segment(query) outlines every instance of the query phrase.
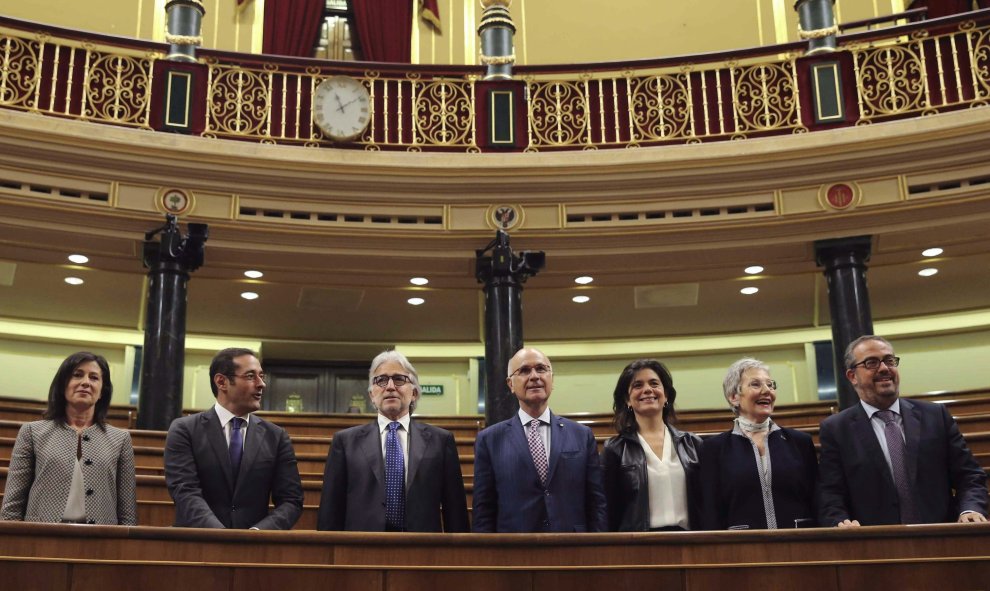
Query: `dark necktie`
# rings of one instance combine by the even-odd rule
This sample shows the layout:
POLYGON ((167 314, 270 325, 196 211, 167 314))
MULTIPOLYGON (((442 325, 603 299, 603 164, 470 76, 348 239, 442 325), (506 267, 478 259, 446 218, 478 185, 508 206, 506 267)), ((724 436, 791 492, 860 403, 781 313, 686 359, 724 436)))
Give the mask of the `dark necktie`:
POLYGON ((885 423, 884 432, 890 458, 892 472, 895 485, 900 502, 900 510, 901 524, 920 523, 915 507, 914 499, 911 493, 907 468, 907 460, 905 450, 905 442, 897 423, 894 412, 889 410, 880 410, 875 414, 885 423))
POLYGON ((397 433, 400 423, 393 421, 388 426, 388 432, 386 438, 385 449, 386 524, 389 529, 396 530, 405 530, 405 476, 403 454, 397 433))
POLYGON ((546 485, 548 470, 547 456, 543 440, 539 432, 540 420, 534 419, 529 423, 528 434, 528 441, 531 454, 536 468, 540 478, 541 485, 546 485))
POLYGON ((235 416, 230 422, 231 426, 229 450, 229 454, 233 473, 235 481, 238 473, 241 461, 243 449, 243 434, 242 427, 244 420, 235 416))

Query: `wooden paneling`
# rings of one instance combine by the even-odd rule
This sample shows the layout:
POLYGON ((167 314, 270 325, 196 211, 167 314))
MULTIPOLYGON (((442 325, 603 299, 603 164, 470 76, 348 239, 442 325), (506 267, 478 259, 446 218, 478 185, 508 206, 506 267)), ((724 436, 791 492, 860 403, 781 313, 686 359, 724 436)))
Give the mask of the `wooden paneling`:
MULTIPOLYGON (((804 566, 776 567, 749 564, 738 567, 729 566, 719 569, 691 569, 686 571, 686 584, 683 588, 689 591, 708 591, 714 589, 787 589, 805 591, 841 591, 837 579, 837 568, 832 566, 804 566)), ((884 587, 888 589, 898 589, 898 587, 884 587)), ((860 587, 856 589, 864 589, 870 587, 860 587)))
POLYGON ((533 584, 534 574, 530 572, 460 570, 448 571, 396 570, 388 572, 385 576, 385 590, 390 591, 421 591, 427 589, 439 591, 519 591, 525 589, 553 589, 561 587, 538 587, 533 584))
POLYGON ((78 564, 73 566, 71 591, 105 591, 113 589, 139 589, 143 591, 173 591, 185 589, 228 589, 235 569, 230 567, 218 568, 205 568, 194 566, 163 566, 148 564, 126 565, 125 564, 78 564))
POLYGON ((843 590, 864 589, 906 589, 983 590, 990 589, 990 555, 982 560, 964 561, 936 561, 930 560, 906 564, 879 563, 846 566, 838 571, 839 588, 843 590))
POLYGON ((2 557, 0 561, 0 586, 4 589, 18 590, 41 589, 48 591, 68 591, 70 587, 69 565, 50 561, 27 561, 2 557))
POLYGON ((421 589, 471 589, 516 591, 534 589, 600 590, 605 589, 786 589, 844 591, 863 589, 971 589, 985 587, 990 578, 990 524, 746 532, 601 534, 384 534, 202 530, 175 528, 86 526, 0 522, 0 574, 4 589, 122 589, 279 588, 396 590, 421 589))

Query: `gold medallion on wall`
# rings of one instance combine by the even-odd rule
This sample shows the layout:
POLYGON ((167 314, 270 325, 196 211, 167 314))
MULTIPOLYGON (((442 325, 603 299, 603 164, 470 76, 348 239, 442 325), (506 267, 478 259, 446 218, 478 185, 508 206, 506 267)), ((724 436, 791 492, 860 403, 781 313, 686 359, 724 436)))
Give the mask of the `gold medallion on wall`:
POLYGON ((486 214, 486 222, 488 226, 494 229, 508 231, 521 225, 524 218, 524 211, 522 207, 517 205, 503 204, 498 204, 488 207, 486 214))
POLYGON ((162 213, 180 216, 191 212, 195 205, 195 196, 191 191, 172 187, 163 187, 156 192, 155 208, 162 213))
POLYGON ((850 181, 830 184, 821 186, 818 192, 818 200, 822 208, 826 210, 839 211, 843 211, 852 209, 860 203, 862 198, 862 191, 857 183, 850 181))

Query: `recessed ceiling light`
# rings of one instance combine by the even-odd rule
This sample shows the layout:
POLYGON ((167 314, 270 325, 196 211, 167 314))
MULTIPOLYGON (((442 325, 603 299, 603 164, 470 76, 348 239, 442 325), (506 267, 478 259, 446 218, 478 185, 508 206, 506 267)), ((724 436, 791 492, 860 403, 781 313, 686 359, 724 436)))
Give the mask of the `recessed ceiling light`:
POLYGON ((764 272, 764 267, 759 265, 755 265, 744 268, 744 272, 748 274, 758 274, 764 272))
POLYGON ((572 301, 580 304, 589 302, 591 298, 588 296, 583 295, 573 296, 572 301))
POLYGON ((239 295, 244 299, 249 300, 254 300, 259 298, 259 294, 258 294, 254 292, 244 292, 239 295))
POLYGON ((73 285, 80 285, 84 283, 84 281, 82 278, 74 277, 67 277, 63 280, 68 284, 73 285))
POLYGON ((936 247, 932 247, 934 248, 929 248, 921 252, 924 257, 936 257, 940 255, 944 252, 942 248, 936 247))
POLYGON ((89 262, 89 258, 87 256, 80 254, 72 254, 68 256, 68 260, 73 263, 78 264, 85 264, 89 262))
POLYGON ((422 286, 427 285, 430 281, 424 277, 413 277, 409 280, 412 285, 422 286))
POLYGON ((748 287, 745 287, 740 290, 740 294, 741 293, 745 295, 749 295, 756 294, 759 290, 759 288, 752 286, 748 287))
POLYGON ((926 268, 919 271, 918 275, 925 277, 929 277, 934 275, 938 273, 938 268, 926 268))
POLYGON ((407 302, 408 303, 412 305, 417 306, 421 305, 425 303, 425 299, 417 297, 413 297, 408 299, 407 302))
POLYGON ((260 271, 254 270, 248 270, 244 272, 245 276, 252 279, 259 279, 263 277, 264 273, 260 271))
POLYGON ((574 282, 578 284, 584 285, 592 283, 594 281, 593 277, 589 276, 579 276, 574 279, 574 282))

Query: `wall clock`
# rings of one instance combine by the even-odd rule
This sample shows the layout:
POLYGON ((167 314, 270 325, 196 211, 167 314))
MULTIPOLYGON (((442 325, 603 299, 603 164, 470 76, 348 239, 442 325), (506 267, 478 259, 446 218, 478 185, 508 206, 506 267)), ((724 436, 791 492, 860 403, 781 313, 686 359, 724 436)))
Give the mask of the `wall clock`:
POLYGON ((317 126, 333 141, 340 142, 357 138, 366 130, 370 122, 370 96, 368 90, 360 80, 347 76, 334 76, 324 80, 317 86, 313 98, 313 119, 317 126))

